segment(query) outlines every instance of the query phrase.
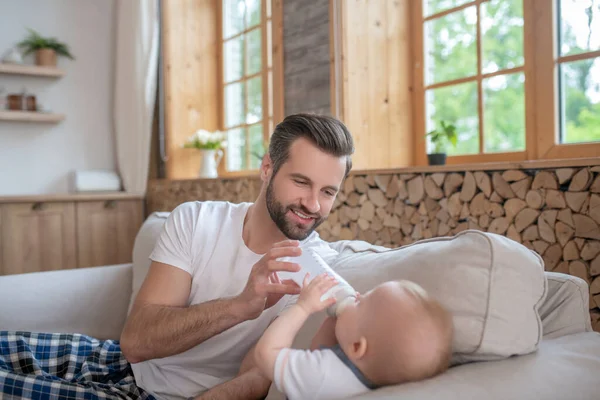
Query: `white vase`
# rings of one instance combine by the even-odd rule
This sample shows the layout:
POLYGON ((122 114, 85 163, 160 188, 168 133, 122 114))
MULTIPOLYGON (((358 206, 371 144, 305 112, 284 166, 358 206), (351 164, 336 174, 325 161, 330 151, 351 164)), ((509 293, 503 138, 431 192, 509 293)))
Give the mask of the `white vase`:
POLYGON ((201 167, 199 173, 199 178, 214 178, 218 177, 217 167, 223 156, 223 150, 219 149, 217 150, 213 150, 201 149, 201 167))

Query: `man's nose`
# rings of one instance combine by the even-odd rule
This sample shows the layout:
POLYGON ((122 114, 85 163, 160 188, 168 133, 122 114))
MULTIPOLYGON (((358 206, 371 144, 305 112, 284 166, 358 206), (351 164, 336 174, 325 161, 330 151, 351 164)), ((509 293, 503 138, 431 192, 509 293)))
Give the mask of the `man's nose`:
POLYGON ((320 210, 320 206, 318 193, 311 191, 308 195, 303 198, 302 204, 306 209, 306 210, 312 214, 317 214, 320 210))

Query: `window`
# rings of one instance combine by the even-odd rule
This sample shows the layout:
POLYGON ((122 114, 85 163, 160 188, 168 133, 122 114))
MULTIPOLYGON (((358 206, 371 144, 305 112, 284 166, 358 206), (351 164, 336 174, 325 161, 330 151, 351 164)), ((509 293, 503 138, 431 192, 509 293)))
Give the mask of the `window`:
POLYGON ((514 161, 542 158, 600 156, 600 0, 553 0, 536 2, 527 0, 422 0, 414 3, 415 28, 415 83, 416 151, 423 156, 432 147, 424 138, 424 134, 444 121, 456 125, 459 140, 457 146, 448 148, 449 163, 488 161, 514 161))
POLYGON ((221 122, 222 130, 227 132, 226 165, 227 172, 257 170, 274 122, 278 122, 281 115, 281 108, 278 103, 274 108, 274 96, 281 91, 281 86, 274 90, 274 83, 281 85, 282 80, 278 78, 281 62, 278 58, 280 51, 274 51, 280 41, 277 31, 272 29, 279 26, 274 12, 280 8, 280 1, 258 0, 221 0, 222 34, 221 40, 222 110, 221 122))
POLYGON ((556 15, 558 32, 556 36, 558 52, 558 88, 560 107, 559 119, 560 123, 559 136, 560 143, 576 143, 600 141, 600 53, 600 0, 558 0, 556 5, 557 9, 556 15))

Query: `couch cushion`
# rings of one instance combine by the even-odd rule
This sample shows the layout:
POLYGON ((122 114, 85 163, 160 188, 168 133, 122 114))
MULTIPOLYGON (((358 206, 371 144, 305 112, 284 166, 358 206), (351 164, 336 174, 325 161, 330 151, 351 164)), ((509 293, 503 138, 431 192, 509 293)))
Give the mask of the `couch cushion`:
POLYGON ((428 239, 395 249, 389 249, 359 241, 342 241, 331 245, 342 254, 330 265, 359 291, 363 292, 386 280, 409 279, 421 285, 451 311, 453 315, 455 330, 453 363, 484 360, 494 360, 535 351, 542 336, 542 324, 537 310, 546 296, 547 286, 541 257, 520 244, 500 235, 472 230, 468 230, 451 237, 428 239))
POLYGON ((592 331, 589 309, 589 286, 587 282, 580 278, 575 276, 559 273, 551 272, 545 272, 548 283, 548 292, 545 300, 539 310, 543 325, 544 339, 555 338, 576 333, 592 331))
POLYGON ((371 399, 467 400, 541 399, 550 400, 576 399, 581 400, 594 400, 599 398, 598 370, 600 372, 600 334, 593 332, 586 332, 543 341, 536 353, 493 362, 476 363, 458 366, 430 380, 383 388, 360 398, 371 399))
POLYGON ((135 240, 132 259, 133 263, 132 295, 130 300, 128 312, 130 312, 138 292, 147 274, 151 264, 149 257, 163 228, 163 226, 170 212, 153 212, 144 222, 137 235, 135 240))
MULTIPOLYGON (((384 400, 412 399, 425 400, 490 400, 525 399, 562 400, 566 399, 593 400, 598 399, 598 371, 600 371, 600 334, 595 332, 584 332, 550 340, 545 340, 540 343, 539 350, 532 354, 495 361, 465 364, 451 368, 447 372, 429 380, 385 387, 357 397, 361 399, 384 400)), ((285 396, 272 384, 267 400, 284 400, 285 396)))
POLYGON ((17 330, 24 331, 86 334, 98 339, 119 339, 126 317, 127 306, 131 296, 132 268, 130 263, 121 265, 39 272, 4 276, 0 276, 0 330, 17 330))

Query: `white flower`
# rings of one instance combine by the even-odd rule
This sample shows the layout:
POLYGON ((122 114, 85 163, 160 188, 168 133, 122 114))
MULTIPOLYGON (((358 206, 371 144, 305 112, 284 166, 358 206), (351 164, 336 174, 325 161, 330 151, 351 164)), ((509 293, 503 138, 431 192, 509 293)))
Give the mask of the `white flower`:
POLYGON ((226 134, 223 132, 218 130, 213 132, 208 131, 204 129, 198 129, 192 136, 188 137, 186 143, 182 146, 190 148, 196 148, 200 149, 205 148, 212 148, 212 149, 226 146, 226 140, 225 142, 226 134))

